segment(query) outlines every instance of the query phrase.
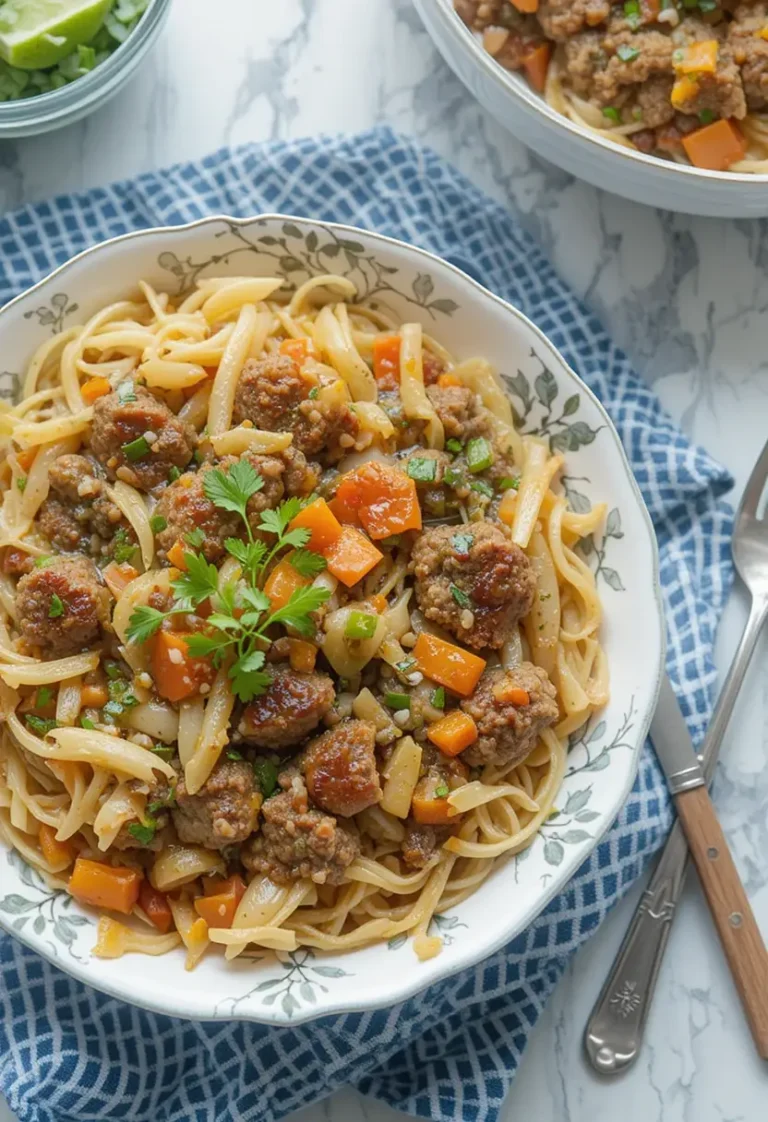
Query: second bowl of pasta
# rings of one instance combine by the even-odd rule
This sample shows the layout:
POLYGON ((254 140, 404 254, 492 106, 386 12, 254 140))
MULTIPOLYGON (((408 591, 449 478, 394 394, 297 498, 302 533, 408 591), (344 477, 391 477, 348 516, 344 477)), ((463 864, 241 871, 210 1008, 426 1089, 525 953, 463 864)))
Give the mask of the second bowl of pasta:
POLYGON ((0 416, 0 868, 0 923, 74 975, 109 993, 170 1014, 282 1022, 394 1002, 489 954, 525 927, 572 875, 613 820, 630 787, 656 698, 664 648, 654 533, 614 429, 596 399, 530 321, 449 264, 411 246, 355 229, 279 215, 243 221, 221 218, 119 238, 87 251, 0 312, 6 372, 0 416))

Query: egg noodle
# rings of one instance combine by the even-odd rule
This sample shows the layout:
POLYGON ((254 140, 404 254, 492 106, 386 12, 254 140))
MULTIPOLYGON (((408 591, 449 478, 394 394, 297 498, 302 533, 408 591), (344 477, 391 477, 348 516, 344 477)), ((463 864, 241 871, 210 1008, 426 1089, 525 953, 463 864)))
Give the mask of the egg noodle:
MULTIPOLYGON (((436 683, 415 672, 409 653, 423 632, 462 642, 432 623, 414 603, 408 540, 377 543, 384 557, 352 590, 325 570, 313 579, 329 596, 319 618, 314 654, 333 671, 337 703, 325 723, 352 716, 376 727, 383 798, 354 816, 360 851, 336 885, 321 876, 277 884, 264 875, 244 873, 236 852, 179 843, 170 824, 161 848, 115 847, 127 823, 144 823, 157 783, 173 786, 182 774, 188 794, 198 793, 232 747, 247 752, 236 730, 238 703, 225 662, 203 690, 178 702, 165 701, 153 687, 151 645, 131 640, 131 617, 152 595, 168 595, 175 572, 159 555, 151 517, 157 494, 143 492, 120 470, 105 482, 106 494, 135 538, 132 579, 122 585, 106 576, 112 601, 104 638, 89 649, 49 659, 22 636, 14 566, 3 564, 0 582, 0 836, 54 887, 67 891, 74 862, 85 859, 123 870, 162 893, 173 918, 162 931, 137 900, 125 924, 101 912, 96 953, 111 958, 129 951, 158 955, 183 944, 190 969, 212 943, 222 945, 229 960, 257 946, 285 952, 304 946, 337 953, 407 933, 420 959, 438 954, 443 941, 431 933, 432 918, 471 896, 499 864, 528 846, 550 814, 564 775, 568 737, 608 700, 608 668, 600 642, 601 610, 593 574, 575 548, 582 537, 600 532, 605 505, 580 514, 570 509, 558 480, 565 462, 542 439, 519 432, 501 379, 484 359, 456 360, 418 325, 357 303, 356 286, 340 276, 316 276, 291 293, 278 277, 204 277, 181 299, 141 283, 132 299, 115 302, 45 342, 31 358, 19 404, 0 411, 0 557, 29 557, 42 568, 52 552, 37 519, 50 490, 50 468, 60 456, 88 453, 95 408, 83 386, 105 378, 110 391, 129 380, 144 386, 198 433, 198 462, 251 454, 281 456, 294 436, 232 421, 238 382, 247 363, 280 352, 287 340, 307 341, 307 377, 320 376, 320 397, 347 402, 360 425, 355 447, 337 467, 341 475, 366 461, 397 465, 397 431, 373 371, 377 340, 399 335, 401 425, 418 434, 418 445, 442 454, 448 442, 443 421, 425 388, 425 362, 435 360, 452 386, 466 386, 482 401, 494 447, 517 472, 513 487, 464 491, 450 516, 467 531, 479 516, 494 521, 527 554, 537 582, 533 606, 498 651, 483 651, 488 664, 512 671, 524 660, 544 669, 555 688, 559 715, 515 765, 454 766, 440 841, 421 869, 403 861, 402 846, 431 722, 444 716, 435 696, 436 683), (380 620, 363 656, 351 658, 331 620, 351 603, 379 597, 380 620), (204 922, 195 906, 204 886, 239 871, 247 885, 228 926, 204 922), (111 720, 91 697, 109 658, 128 668, 133 706, 111 720), (418 699, 406 719, 386 707, 380 687, 388 681, 418 699), (44 718, 29 721, 45 691, 44 718)), ((220 588, 242 575, 232 555, 219 568, 220 588)), ((321 493, 332 495, 336 472, 325 473, 321 493)), ((447 690, 446 712, 458 700, 447 690)))

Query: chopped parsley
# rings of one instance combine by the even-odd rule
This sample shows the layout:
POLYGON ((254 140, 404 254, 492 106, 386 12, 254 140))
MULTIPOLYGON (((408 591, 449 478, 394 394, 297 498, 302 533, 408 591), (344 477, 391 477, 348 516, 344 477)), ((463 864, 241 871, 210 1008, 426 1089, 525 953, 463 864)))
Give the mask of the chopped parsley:
POLYGON ((411 699, 409 694, 398 692, 387 692, 385 695, 385 703, 391 709, 397 711, 410 710, 411 706, 411 699))
POLYGON ((474 543, 474 536, 470 534, 458 533, 453 536, 451 540, 452 547, 456 553, 464 556, 468 555, 474 543))
POLYGON ((257 758, 253 763, 253 767, 254 775, 261 791, 262 796, 266 799, 272 795, 278 786, 278 775, 276 766, 270 761, 264 758, 257 758))
POLYGON ((516 476, 512 477, 503 477, 498 484, 498 488, 503 492, 510 490, 518 490, 520 485, 521 480, 520 476, 516 476))
POLYGON ((407 473, 410 478, 418 482, 433 482, 436 477, 436 462, 434 458, 412 456, 408 461, 407 466, 407 473))
POLYGON ((174 753, 174 749, 173 745, 157 744, 152 747, 151 751, 157 756, 166 762, 170 762, 172 760, 174 753))
POLYGON ((131 823, 128 827, 128 832, 143 846, 149 846, 154 839, 157 828, 157 823, 153 820, 148 819, 141 823, 131 823))
POLYGON ((58 727, 58 723, 55 719, 49 718, 42 718, 33 714, 25 714, 25 721, 29 728, 40 736, 45 736, 53 729, 58 727))
POLYGON ((484 480, 474 480, 470 485, 470 489, 475 492, 480 494, 489 499, 493 498, 494 494, 493 487, 484 480))
POLYGON ((195 549, 199 549, 205 543, 205 534, 202 528, 198 527, 183 536, 185 543, 195 549))
POLYGON ((715 120, 715 113, 710 109, 704 109, 698 113, 699 120, 702 125, 707 125, 711 123, 715 120))
POLYGON ((226 753, 227 760, 236 761, 241 761, 243 758, 242 754, 237 750, 233 748, 229 748, 226 753))
POLYGON ((450 592, 455 602, 463 609, 471 609, 472 605, 471 597, 464 591, 456 585, 452 583, 450 586, 450 592))
POLYGON ((171 466, 168 472, 168 476, 167 477, 169 482, 174 482, 180 478, 181 474, 180 469, 176 466, 171 466))
POLYGON ((126 379, 117 385, 116 393, 119 401, 122 405, 136 402, 137 398, 133 381, 130 379, 126 379))
POLYGON ((630 46, 626 44, 621 44, 617 49, 616 53, 620 60, 627 63, 635 60, 640 56, 640 51, 638 48, 630 46))
POLYGON ((150 527, 154 534, 158 534, 167 528, 167 521, 164 517, 157 515, 150 517, 150 527))
POLYGON ((441 784, 436 787, 434 793, 437 798, 446 798, 450 792, 449 787, 445 784, 441 784))
POLYGON ((21 476, 17 478, 16 483, 17 489, 22 493, 24 492, 27 484, 27 476, 21 476))
POLYGON ((53 700, 54 692, 49 686, 42 686, 36 691, 35 702, 35 709, 43 709, 53 700))
POLYGON ((605 118, 618 125, 621 121, 621 118, 619 110, 612 106, 602 108, 602 113, 605 118))
POLYGON ((138 461, 145 457, 151 450, 150 445, 146 438, 143 435, 138 438, 121 446, 121 450, 127 459, 132 462, 138 461))
POLYGON ((319 386, 313 386, 310 390, 307 397, 311 400, 317 399, 319 394, 319 386))
POLYGON ((136 550, 136 544, 129 539, 128 531, 123 527, 119 527, 113 537, 113 543, 112 554, 114 559, 117 564, 122 564, 130 561, 133 557, 136 550))
POLYGON ((48 619, 55 619, 64 616, 65 607, 64 603, 56 593, 53 593, 50 600, 48 612, 48 619))
POLYGON ((41 556, 35 557, 33 565, 37 568, 42 568, 47 566, 53 559, 53 557, 49 555, 41 556))
POLYGON ((88 730, 95 730, 96 727, 94 722, 85 716, 81 716, 80 723, 82 728, 88 730))
POLYGON ((447 440, 445 446, 448 451, 454 454, 460 454, 463 450, 463 446, 461 442, 454 438, 447 440))
POLYGON ((432 691, 430 699, 432 706, 437 709, 444 709, 446 700, 445 689, 441 686, 432 691))

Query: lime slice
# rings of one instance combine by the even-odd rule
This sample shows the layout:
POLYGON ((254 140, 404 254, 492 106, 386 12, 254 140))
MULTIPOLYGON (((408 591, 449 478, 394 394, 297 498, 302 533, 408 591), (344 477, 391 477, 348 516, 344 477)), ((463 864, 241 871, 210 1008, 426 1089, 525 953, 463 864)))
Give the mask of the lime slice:
POLYGON ((6 0, 0 4, 0 57, 13 67, 32 70, 44 69, 55 65, 82 44, 86 44, 98 33, 113 0, 6 0))

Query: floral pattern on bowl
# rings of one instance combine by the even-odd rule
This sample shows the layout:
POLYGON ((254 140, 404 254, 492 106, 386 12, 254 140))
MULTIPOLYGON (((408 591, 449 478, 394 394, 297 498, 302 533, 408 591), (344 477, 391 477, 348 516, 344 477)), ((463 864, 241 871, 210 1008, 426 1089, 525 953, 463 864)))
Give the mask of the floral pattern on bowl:
POLYGON ((568 770, 554 811, 530 847, 498 868, 480 890, 449 914, 434 916, 431 933, 443 936, 444 949, 438 957, 419 964, 406 937, 343 955, 319 955, 304 947, 287 955, 258 952, 231 963, 211 953, 188 975, 180 951, 160 959, 129 955, 118 963, 92 957, 96 917, 64 894, 54 892, 14 853, 0 848, 0 925, 77 978, 115 996, 167 1014, 204 1019, 248 1019, 270 1023, 298 1022, 334 1012, 375 1008, 402 1000, 436 981, 486 957, 525 928, 578 869, 615 818, 631 786, 656 699, 664 645, 655 542, 650 521, 611 422, 596 399, 530 321, 454 267, 414 247, 360 230, 284 216, 263 216, 249 220, 209 218, 187 226, 130 234, 86 251, 0 311, 0 329, 5 369, 0 375, 0 397, 16 396, 29 355, 45 338, 125 294, 125 277, 145 278, 158 287, 178 294, 204 274, 281 274, 288 292, 319 272, 335 272, 356 282, 361 298, 403 320, 417 319, 459 358, 482 353, 501 370, 523 429, 547 438, 552 449, 566 455, 564 486, 571 508, 583 513, 595 502, 607 501, 609 512, 604 533, 581 542, 582 554, 595 572, 605 609, 604 639, 612 674, 612 700, 598 719, 571 735, 568 770), (507 906, 502 909, 487 906, 501 892, 507 906))

